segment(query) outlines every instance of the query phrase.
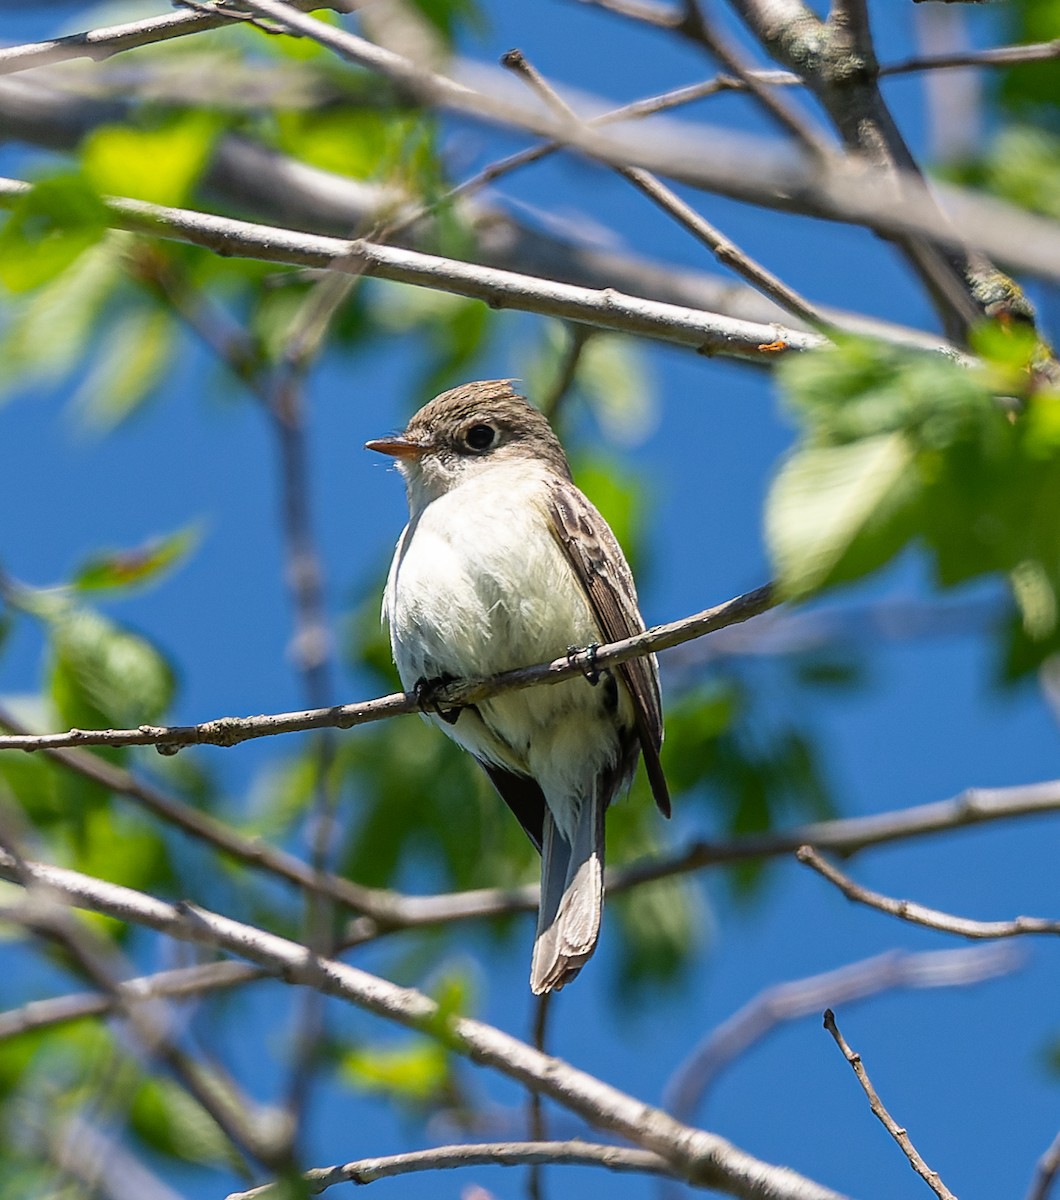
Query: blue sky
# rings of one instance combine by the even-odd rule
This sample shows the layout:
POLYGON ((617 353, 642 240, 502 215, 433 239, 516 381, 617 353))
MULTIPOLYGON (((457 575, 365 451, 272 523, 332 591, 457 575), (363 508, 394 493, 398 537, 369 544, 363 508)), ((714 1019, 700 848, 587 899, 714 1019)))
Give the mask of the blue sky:
MULTIPOLYGON (((106 439, 86 437, 69 417, 69 385, 11 398, 0 411, 0 495, 6 514, 0 557, 9 572, 34 584, 61 580, 93 548, 131 545, 194 520, 202 521, 206 537, 192 561, 161 586, 122 604, 116 613, 158 640, 182 668, 175 721, 302 707, 300 686, 285 653, 290 621, 282 582, 273 447, 258 414, 197 350, 190 352, 147 410, 106 439)), ((1043 1068, 1045 1048, 1060 1032, 1060 964, 1052 942, 1024 940, 1019 971, 973 989, 892 993, 839 1012, 840 1023, 897 1118, 961 1200, 1020 1194, 1060 1122, 1060 1085, 1043 1068)), ((1055 776, 1057 724, 1033 686, 1002 694, 992 687, 992 658, 982 638, 959 635, 869 647, 870 685, 842 695, 798 694, 799 718, 822 739, 830 779, 843 814, 880 812, 944 798, 971 786, 1016 784, 1055 776)), ((697 1039, 764 988, 893 949, 938 949, 963 944, 849 905, 824 882, 793 862, 776 866, 758 903, 737 907, 719 878, 703 878, 711 935, 683 991, 641 1011, 616 1010, 610 999, 608 937, 590 970, 558 1000, 554 1052, 651 1102, 697 1039)), ((640 590, 648 622, 673 619, 756 586, 769 575, 761 534, 761 504, 771 473, 793 436, 767 374, 667 348, 644 346, 658 412, 655 428, 642 443, 621 452, 648 478, 651 556, 640 590)), ((699 1120, 754 1153, 868 1200, 911 1194, 918 1183, 873 1117, 817 1016, 784 1026, 725 1073, 699 1120)), ((384 566, 404 519, 404 489, 362 443, 403 423, 420 348, 409 338, 351 360, 327 360, 310 382, 313 503, 335 622, 384 566)), ((865 885, 971 917, 1056 916, 1056 818, 999 825, 865 854, 850 869, 865 885)), ((697 54, 573 2, 486 5, 490 27, 464 48, 490 61, 516 45, 549 77, 621 102, 703 77, 697 54)), ((714 197, 696 197, 706 216, 810 298, 928 328, 931 316, 896 256, 864 232, 760 213, 714 197)), ((601 169, 557 157, 505 181, 495 198, 605 226, 618 243, 649 258, 711 270, 707 255, 619 180, 601 169)), ((414 1147, 437 1135, 331 1087, 321 1094, 311 1157, 321 1163, 414 1147)), ((259 1033, 238 1065, 255 1093, 268 1096, 274 1076, 269 1060, 289 1015, 290 994, 278 985, 240 994, 233 1020, 259 1033)), ((509 954, 487 953, 479 1016, 523 1036, 532 1011, 524 978, 529 922, 509 954)), ((381 1197, 455 1196, 474 1178, 501 1198, 524 1195, 522 1173, 495 1170, 376 1183, 381 1197)), ((533 319, 506 317, 480 375, 518 374, 537 329, 533 319)), ((657 1186, 646 1179, 554 1170, 549 1194, 576 1187, 586 1196, 648 1196, 657 1186)), ((0 658, 0 695, 34 689, 41 646, 22 628, 0 658)), ((273 750, 255 745, 201 753, 234 796, 243 791, 273 750)), ((878 3, 872 9, 883 60, 912 53, 915 6, 878 3)), ((928 592, 918 563, 909 559, 842 603, 921 597, 928 592)), ((888 85, 887 94, 915 150, 925 150, 921 84, 912 77, 888 85)), ((51 31, 70 12, 41 5, 31 17, 0 11, 0 37, 10 40, 51 31)), ((473 125, 454 124, 449 139, 466 164, 485 160, 510 144, 473 125)), ((699 803, 676 811, 672 835, 677 844, 711 832, 710 814, 699 803)), ((739 100, 723 99, 696 115, 760 131, 762 125, 739 100)), ((964 14, 977 43, 994 40, 999 14, 973 6, 964 14)), ((474 1072, 474 1083, 500 1105, 522 1104, 517 1089, 474 1072)), ((187 1181, 188 1196, 217 1196, 217 1182, 187 1181)), ((363 683, 343 677, 339 699, 363 698, 363 683)), ((1056 336, 1057 297, 1037 296, 1056 336)), ((379 1029, 359 1015, 338 1014, 340 1024, 379 1029)), ((0 168, 14 174, 19 159, 5 149, 0 168)), ((483 951, 483 939, 468 927, 470 951, 483 951)))

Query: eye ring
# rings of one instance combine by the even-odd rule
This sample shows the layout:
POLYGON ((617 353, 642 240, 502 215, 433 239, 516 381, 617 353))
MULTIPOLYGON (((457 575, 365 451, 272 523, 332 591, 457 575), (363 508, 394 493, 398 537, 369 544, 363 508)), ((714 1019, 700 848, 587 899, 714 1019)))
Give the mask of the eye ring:
POLYGON ((483 423, 476 423, 466 431, 464 439, 469 448, 477 452, 483 452, 488 449, 494 444, 496 437, 496 430, 490 425, 483 423))

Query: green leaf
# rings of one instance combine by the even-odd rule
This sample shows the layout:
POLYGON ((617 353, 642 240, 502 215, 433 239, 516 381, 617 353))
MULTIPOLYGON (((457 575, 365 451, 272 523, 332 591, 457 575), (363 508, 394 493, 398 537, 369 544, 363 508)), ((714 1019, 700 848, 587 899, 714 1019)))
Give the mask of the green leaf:
POLYGON ((616 919, 620 932, 618 967, 618 996, 623 1004, 632 1006, 641 1000, 648 987, 676 983, 696 952, 701 951, 707 924, 701 898, 688 878, 669 878, 642 885, 633 892, 618 896, 608 901, 609 911, 616 919))
POLYGON ((200 541, 201 528, 194 524, 164 536, 154 538, 134 549, 108 551, 91 556, 76 572, 72 581, 74 587, 82 591, 127 589, 150 582, 157 582, 160 577, 183 562, 195 549, 200 541))
POLYGON ((104 236, 108 225, 108 213, 102 200, 79 175, 62 175, 40 181, 14 203, 0 231, 0 280, 11 292, 25 292, 37 288, 60 275, 80 256, 104 236))
POLYGON ((583 349, 578 365, 576 378, 579 392, 586 398, 606 437, 619 444, 629 446, 641 443, 654 428, 658 416, 653 387, 647 368, 644 350, 634 339, 616 335, 594 334, 583 349))
POLYGON ((399 1045, 365 1046, 348 1051, 340 1060, 339 1069, 344 1080, 358 1091, 388 1096, 410 1105, 419 1106, 441 1097, 450 1080, 450 1057, 446 1047, 436 1039, 417 1036, 399 1045))
POLYGON ((903 433, 888 433, 840 445, 810 447, 796 452, 779 471, 770 490, 766 507, 766 538, 782 593, 789 598, 804 597, 835 578, 839 564, 848 557, 846 577, 855 577, 886 561, 905 541, 905 530, 899 519, 916 495, 917 483, 912 471, 914 459, 913 448, 903 433), (859 538, 856 558, 850 554, 859 538))
POLYGON ((125 727, 152 722, 160 718, 172 700, 175 685, 172 670, 160 652, 145 638, 122 628, 90 609, 68 607, 51 621, 51 646, 50 687, 53 701, 63 720, 71 726, 92 728, 125 727))
POLYGON ((144 1078, 134 1092, 129 1109, 130 1126, 141 1142, 155 1152, 199 1164, 220 1167, 231 1167, 239 1162, 225 1136, 204 1109, 177 1083, 164 1077, 144 1078))
POLYGON ((128 309, 110 323, 91 369, 73 397, 73 405, 83 426, 97 433, 109 432, 140 407, 165 374, 175 348, 176 330, 172 314, 161 307, 144 306, 128 309))
POLYGON ((219 128, 218 120, 207 112, 181 114, 154 129, 134 129, 123 125, 99 126, 89 133, 82 144, 82 165, 85 176, 100 193, 118 195, 165 205, 181 205, 187 202, 212 150, 219 128))
POLYGON ((93 331, 103 316, 111 298, 123 280, 121 264, 122 252, 129 235, 111 230, 103 240, 80 255, 66 270, 30 295, 22 296, 10 311, 0 342, 0 358, 5 364, 4 376, 0 381, 0 392, 13 388, 27 378, 53 380, 59 378, 73 367, 85 350, 93 331))

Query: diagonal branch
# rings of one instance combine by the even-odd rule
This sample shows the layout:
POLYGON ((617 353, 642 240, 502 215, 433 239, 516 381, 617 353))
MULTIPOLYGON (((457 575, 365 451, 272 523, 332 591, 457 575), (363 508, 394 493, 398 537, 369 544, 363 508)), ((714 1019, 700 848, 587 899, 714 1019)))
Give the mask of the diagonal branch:
POLYGON ((860 1055, 851 1049, 838 1029, 832 1009, 827 1009, 824 1014, 824 1026, 832 1036, 846 1060, 851 1066, 868 1099, 873 1112, 902 1149, 916 1173, 921 1176, 940 1200, 957 1200, 945 1186, 936 1172, 930 1168, 915 1148, 906 1130, 897 1124, 886 1109, 874 1088, 863 1065, 860 1055))
MULTIPOLYGON (((37 750, 92 745, 118 746, 154 745, 162 752, 174 752, 183 746, 199 744, 231 746, 254 738, 326 728, 345 728, 424 710, 422 700, 416 693, 396 693, 370 701, 290 713, 240 718, 226 717, 193 726, 158 727, 143 725, 136 729, 97 731, 72 730, 59 734, 0 736, 0 749, 37 750)), ((457 681, 435 690, 430 702, 450 708, 470 705, 501 693, 560 681, 583 674, 587 668, 603 668, 681 644, 760 614, 778 603, 773 587, 768 585, 704 611, 617 642, 572 652, 551 662, 504 672, 486 679, 457 681)))
MULTIPOLYGON (((650 172, 638 167, 614 167, 617 173, 631 183, 711 251, 718 260, 789 312, 826 336, 830 330, 829 323, 805 298, 741 250, 728 238, 650 172)), ((502 63, 524 78, 563 118, 576 122, 580 120, 577 115, 518 50, 510 50, 503 58, 502 63)))
POLYGON ((1054 920, 1022 916, 1006 921, 980 921, 951 915, 908 900, 898 900, 863 887, 852 880, 807 844, 797 849, 796 858, 816 871, 833 884, 851 901, 863 904, 911 923, 972 939, 991 939, 1033 934, 1060 934, 1060 920, 1054 920))
POLYGON ((795 1020, 834 1006, 863 1000, 894 989, 968 986, 1009 973, 1020 964, 1021 958, 1009 947, 999 946, 913 953, 893 951, 803 979, 787 981, 769 987, 708 1033, 673 1074, 664 1091, 664 1106, 679 1119, 689 1121, 722 1070, 762 1040, 782 1022, 795 1020))
POLYGON ((174 969, 132 979, 117 981, 110 992, 88 992, 32 1001, 20 1007, 0 1014, 0 1041, 38 1030, 110 1013, 125 1004, 152 999, 180 999, 254 982, 268 976, 261 968, 243 963, 224 961, 174 969))
POLYGON ((315 955, 299 944, 189 904, 171 905, 144 894, 72 871, 32 862, 17 862, 8 852, 0 850, 0 876, 21 885, 42 885, 67 904, 106 914, 120 921, 145 926, 183 941, 217 947, 258 964, 285 982, 306 986, 346 1001, 400 1025, 441 1036, 452 1050, 529 1088, 535 1088, 597 1127, 608 1129, 642 1148, 660 1154, 678 1176, 747 1200, 842 1200, 836 1193, 788 1169, 764 1163, 719 1136, 686 1125, 557 1058, 545 1055, 518 1039, 478 1020, 441 1014, 437 1004, 415 989, 405 988, 342 963, 315 955))
POLYGON ((1048 1200, 1049 1193, 1055 1180, 1060 1173, 1060 1132, 1039 1160, 1031 1187, 1027 1194, 1026 1200, 1048 1200))

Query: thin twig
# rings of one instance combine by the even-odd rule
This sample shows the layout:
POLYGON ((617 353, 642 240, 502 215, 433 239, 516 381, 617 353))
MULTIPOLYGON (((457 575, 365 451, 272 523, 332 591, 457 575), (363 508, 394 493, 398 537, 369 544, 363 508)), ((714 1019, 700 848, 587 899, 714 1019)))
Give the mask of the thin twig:
MULTIPOLYGON (((553 993, 545 993, 535 997, 533 1002, 534 1016, 532 1035, 532 1043, 537 1050, 544 1053, 546 1049, 549 1016, 551 1012, 553 993)), ((538 1091, 530 1091, 528 1105, 528 1134, 531 1142, 544 1143, 548 1136, 542 1097, 538 1091)), ((542 1164, 535 1161, 530 1164, 527 1192, 529 1200, 543 1200, 544 1192, 542 1164)))
MULTIPOLYGON (((298 858, 257 838, 243 835, 230 825, 139 779, 130 772, 84 750, 55 748, 44 748, 43 753, 49 758, 81 776, 92 780, 108 790, 128 797, 165 822, 253 868, 266 871, 307 891, 315 890, 355 910, 369 914, 376 920, 386 921, 390 914, 386 891, 364 887, 342 877, 315 872, 298 858)), ((16 736, 30 736, 22 725, 4 709, 0 708, 0 727, 21 732, 16 736)))
MULTIPOLYGON (((400 1176, 422 1171, 443 1170, 482 1165, 592 1165, 619 1172, 636 1172, 673 1177, 673 1170, 664 1158, 652 1152, 577 1140, 558 1142, 535 1140, 527 1142, 517 1142, 455 1145, 351 1162, 343 1165, 309 1171, 303 1176, 308 1194, 317 1194, 339 1183, 369 1184, 383 1178, 400 1176)), ((231 1194, 226 1200, 263 1200, 277 1194, 277 1185, 271 1184, 248 1191, 231 1194)))
MULTIPOLYGON (((426 104, 435 105, 557 139, 593 157, 618 166, 638 165, 678 180, 721 191, 720 180, 724 177, 728 194, 745 196, 759 165, 749 138, 741 136, 739 154, 731 156, 720 151, 717 130, 709 146, 702 146, 685 126, 668 134, 656 123, 647 136, 613 139, 600 130, 528 109, 500 95, 491 95, 426 70, 408 58, 301 13, 280 0, 243 0, 246 7, 276 20, 291 31, 306 36, 352 62, 384 75, 426 104)), ((907 225, 935 240, 962 250, 968 242, 980 241, 989 252, 1016 265, 1047 257, 1041 244, 1034 245, 1034 255, 1020 248, 1020 237, 1030 231, 1025 216, 1015 229, 968 228, 967 215, 953 218, 940 210, 907 150, 896 171, 867 172, 865 160, 850 164, 832 155, 824 171, 820 160, 779 163, 774 149, 768 169, 769 181, 765 188, 753 188, 759 199, 783 207, 796 200, 800 210, 807 211, 812 197, 817 215, 868 224, 880 231, 905 236, 907 225), (1004 236, 1005 254, 995 252, 987 240, 999 242, 1004 236), (881 195, 872 195, 876 179, 888 185, 881 195)), ((741 9, 747 8, 750 0, 737 0, 741 9)), ((1047 230, 1047 220, 1033 223, 1047 230)))
POLYGON ((762 1040, 780 1024, 820 1012, 822 1008, 861 1001, 890 990, 968 986, 1012 972, 1021 964, 1021 957, 1008 945, 913 953, 894 951, 800 980, 788 981, 766 988, 703 1038, 670 1078, 664 1091, 664 1107, 680 1120, 690 1121, 723 1069, 762 1040))
MULTIPOLYGON (((172 209, 132 200, 112 198, 108 203, 117 226, 153 236, 162 236, 202 246, 224 256, 245 257, 297 266, 343 269, 483 300, 492 307, 516 309, 576 321, 609 330, 651 337, 692 348, 702 354, 735 357, 763 366, 772 365, 776 358, 762 348, 779 340, 794 352, 828 344, 820 335, 792 329, 778 323, 756 323, 626 295, 611 289, 592 289, 361 240, 352 243, 336 238, 279 229, 187 210, 172 209)), ((0 206, 10 205, 32 189, 22 181, 0 179, 0 206)), ((914 333, 907 344, 923 349, 926 340, 914 333)), ((954 348, 940 341, 936 348, 952 354, 954 348)))
MULTIPOLYGON (((804 298, 749 256, 653 174, 639 167, 614 167, 618 174, 630 182, 711 251, 717 259, 782 307, 827 336, 830 326, 815 308, 804 298)), ((511 50, 502 58, 503 64, 517 73, 564 119, 579 125, 581 120, 519 50, 511 50)))
POLYGON ((594 332, 590 327, 574 323, 566 323, 567 343, 555 378, 545 395, 541 399, 539 408, 553 425, 559 416, 561 408, 572 393, 581 361, 594 332))
POLYGON ((796 852, 797 860, 811 867, 839 889, 849 900, 860 903, 914 924, 972 939, 991 939, 1033 934, 1060 934, 1060 920, 1054 920, 1022 916, 1006 921, 979 921, 951 915, 907 900, 898 900, 862 887, 836 868, 809 845, 803 845, 796 852))
POLYGON ((82 907, 186 941, 216 947, 256 963, 286 982, 307 986, 349 1002, 403 1026, 441 1036, 452 1051, 495 1070, 524 1087, 539 1090, 579 1116, 665 1158, 676 1175, 752 1200, 837 1200, 836 1193, 785 1168, 765 1164, 717 1135, 690 1127, 553 1056, 544 1055, 522 1041, 478 1020, 443 1014, 435 1002, 416 989, 402 987, 341 962, 316 956, 297 943, 187 903, 172 905, 145 894, 69 870, 29 861, 17 863, 9 853, 0 849, 0 877, 22 884, 44 885, 68 905, 82 907))
MULTIPOLYGON (((89 745, 153 745, 165 752, 196 744, 232 746, 252 738, 326 728, 347 728, 399 715, 422 712, 422 699, 413 692, 392 694, 362 703, 288 713, 240 718, 226 717, 196 725, 161 727, 144 725, 132 730, 74 730, 53 734, 0 736, 0 749, 32 750, 89 745)), ((437 690, 431 701, 448 708, 473 704, 501 693, 571 678, 584 673, 585 665, 609 666, 680 644, 760 614, 778 602, 774 589, 768 585, 714 607, 615 643, 571 653, 547 663, 501 673, 484 680, 457 681, 437 690)))
POLYGON ((929 1168, 912 1143, 906 1130, 895 1122, 883 1104, 870 1081, 860 1056, 850 1048, 837 1027, 833 1011, 829 1009, 824 1012, 823 1023, 844 1056, 851 1066, 869 1101, 871 1109, 903 1151, 913 1168, 925 1181, 940 1200, 957 1200, 943 1184, 937 1172, 929 1168))
POLYGON ((756 78, 755 73, 744 63, 735 48, 729 45, 706 16, 697 0, 681 0, 682 19, 677 31, 693 42, 700 45, 726 70, 741 80, 746 90, 753 95, 765 113, 784 131, 821 163, 827 162, 836 156, 837 151, 828 138, 806 114, 792 110, 767 84, 756 78))
POLYGON ((243 963, 225 961, 180 968, 116 982, 111 992, 80 993, 34 1001, 0 1014, 0 1041, 38 1030, 112 1012, 119 1004, 155 999, 180 999, 254 982, 266 977, 262 968, 243 963))
POLYGON ((1060 1173, 1060 1132, 1049 1147, 1039 1160, 1037 1164, 1035 1176, 1027 1195, 1026 1200, 1048 1200, 1049 1193, 1055 1180, 1060 1173))
POLYGON ((913 57, 879 67, 881 76, 887 76, 946 69, 995 66, 1006 67, 1060 58, 1060 38, 1050 41, 945 53, 935 55, 913 57))

